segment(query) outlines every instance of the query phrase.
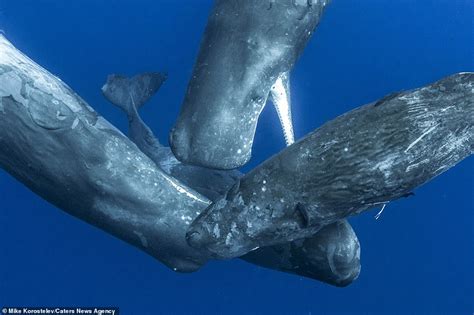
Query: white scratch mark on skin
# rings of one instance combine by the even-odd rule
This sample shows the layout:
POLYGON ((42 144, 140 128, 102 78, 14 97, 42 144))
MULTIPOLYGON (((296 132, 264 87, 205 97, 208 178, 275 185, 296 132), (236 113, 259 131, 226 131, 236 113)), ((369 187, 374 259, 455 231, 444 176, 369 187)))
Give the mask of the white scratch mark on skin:
POLYGON ((404 152, 406 153, 414 146, 420 141, 427 135, 433 131, 439 124, 437 124, 431 127, 426 131, 423 134, 410 144, 404 152))
POLYGON ((180 185, 171 178, 167 177, 169 176, 164 176, 165 179, 180 193, 184 194, 188 197, 192 198, 194 200, 201 202, 206 203, 206 200, 201 199, 198 195, 192 193, 191 191, 184 187, 180 185))
POLYGON ((406 168, 405 172, 409 172, 410 171, 414 168, 421 164, 429 163, 429 159, 425 159, 417 163, 410 165, 406 168))
POLYGON ((68 117, 64 115, 59 111, 57 111, 56 114, 56 118, 61 121, 65 120, 65 119, 68 117))
POLYGON ((76 117, 74 121, 73 122, 72 127, 71 125, 71 129, 75 129, 78 125, 79 121, 80 120, 76 117))
POLYGON ((448 109, 455 108, 455 106, 449 106, 441 110, 441 112, 444 112, 448 110, 448 109))
POLYGON ((451 152, 456 151, 461 147, 466 146, 465 142, 470 141, 471 137, 468 131, 463 131, 463 135, 457 136, 456 135, 452 133, 447 137, 446 138, 446 142, 438 149, 441 150, 446 150, 447 152, 451 152))
POLYGON ((382 214, 387 204, 385 203, 384 203, 380 211, 374 216, 375 220, 378 220, 382 214))
POLYGON ((442 166, 437 169, 436 169, 434 173, 437 174, 443 170, 449 167, 445 165, 444 165, 442 166))
POLYGON ((384 159, 385 160, 381 161, 374 166, 374 169, 377 169, 382 172, 385 178, 387 178, 391 176, 392 172, 392 168, 394 164, 398 157, 396 154, 392 154, 384 159))

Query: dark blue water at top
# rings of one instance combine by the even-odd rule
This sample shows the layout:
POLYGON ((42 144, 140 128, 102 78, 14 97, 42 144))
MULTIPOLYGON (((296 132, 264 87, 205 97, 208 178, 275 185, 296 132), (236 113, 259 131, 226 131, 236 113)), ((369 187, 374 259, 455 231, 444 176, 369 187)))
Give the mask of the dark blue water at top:
MULTIPOLYGON (((471 157, 416 191, 416 196, 390 203, 379 220, 373 218, 376 210, 350 219, 362 245, 362 271, 359 279, 347 288, 335 288, 312 280, 260 268, 239 260, 211 262, 195 274, 176 274, 142 252, 109 235, 54 208, 0 169, 0 305, 117 305, 126 314, 191 313, 260 313, 313 314, 339 312, 432 312, 473 314, 474 308, 474 272, 473 215, 474 161, 471 157)), ((167 142, 167 135, 177 116, 212 1, 132 0, 0 0, 0 26, 15 45, 34 60, 67 83, 100 113, 124 131, 126 127, 125 115, 104 100, 99 90, 109 73, 120 73, 130 75, 146 71, 168 71, 169 79, 152 101, 143 108, 142 114, 162 142, 167 142)), ((456 72, 474 70, 473 2, 469 0, 334 0, 327 10, 320 26, 292 73, 292 94, 296 136, 301 137, 326 121, 355 107, 378 99, 391 92, 421 86, 456 72)), ((283 148, 284 143, 276 114, 269 105, 263 112, 257 132, 253 158, 247 170, 283 148)))

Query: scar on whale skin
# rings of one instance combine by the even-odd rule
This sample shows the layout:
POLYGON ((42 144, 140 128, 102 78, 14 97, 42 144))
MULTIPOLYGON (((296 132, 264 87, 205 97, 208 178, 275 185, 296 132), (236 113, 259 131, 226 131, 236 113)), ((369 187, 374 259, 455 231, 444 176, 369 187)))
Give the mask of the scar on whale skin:
POLYGON ((197 248, 205 248, 222 258, 230 258, 244 254, 256 246, 268 246, 311 236, 328 224, 393 200, 408 196, 415 189, 474 153, 474 73, 457 73, 423 87, 400 93, 393 97, 387 97, 375 107, 372 103, 355 109, 328 122, 302 139, 264 162, 240 179, 240 185, 230 198, 220 200, 212 204, 193 222, 188 231, 188 243, 197 248), (218 238, 207 228, 219 223, 221 232, 218 238), (285 204, 275 203, 275 196, 285 196, 285 204), (248 220, 252 222, 252 227, 247 225, 248 220))

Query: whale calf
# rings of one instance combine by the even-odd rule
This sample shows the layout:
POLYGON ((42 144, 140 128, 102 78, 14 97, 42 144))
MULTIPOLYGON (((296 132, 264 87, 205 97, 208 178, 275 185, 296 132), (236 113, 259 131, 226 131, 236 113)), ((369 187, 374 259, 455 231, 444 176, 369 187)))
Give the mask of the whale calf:
POLYGON ((291 0, 262 1, 246 0, 217 0, 209 17, 199 52, 178 119, 170 134, 171 148, 178 159, 185 163, 220 169, 233 169, 244 165, 250 158, 254 136, 259 116, 269 96, 275 101, 287 141, 292 142, 291 113, 287 104, 278 101, 271 92, 273 86, 284 89, 289 83, 285 79, 309 40, 320 20, 328 1, 324 0, 313 1, 291 0))

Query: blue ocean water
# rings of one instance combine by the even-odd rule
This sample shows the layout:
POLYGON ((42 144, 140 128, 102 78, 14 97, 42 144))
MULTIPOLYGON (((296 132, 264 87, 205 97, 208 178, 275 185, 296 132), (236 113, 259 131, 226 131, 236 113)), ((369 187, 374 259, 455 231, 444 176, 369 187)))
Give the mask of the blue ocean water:
MULTIPOLYGON (((211 314, 216 313, 307 314, 372 312, 470 314, 474 311, 474 161, 471 157, 416 191, 417 196, 390 203, 379 220, 374 220, 375 210, 351 219, 362 246, 362 271, 358 280, 347 288, 337 288, 308 279, 265 269, 238 260, 210 262, 198 272, 191 274, 176 274, 139 250, 55 208, 32 193, 0 169, 0 305, 63 306, 111 305, 120 307, 123 314, 211 314)), ((158 70, 167 71, 170 77, 152 101, 143 108, 142 115, 162 142, 166 142, 168 133, 177 116, 212 2, 208 0, 68 0, 0 0, 0 27, 14 44, 31 58, 67 83, 102 115, 121 129, 126 130, 126 117, 101 96, 100 89, 109 73, 133 74, 158 70)), ((292 96, 296 137, 300 137, 327 121, 355 107, 378 99, 391 92, 418 87, 457 72, 474 70, 474 3, 470 0, 332 0, 318 29, 292 73, 292 96)), ((263 112, 257 131, 253 159, 245 169, 249 170, 285 146, 276 114, 269 105, 263 112)))

